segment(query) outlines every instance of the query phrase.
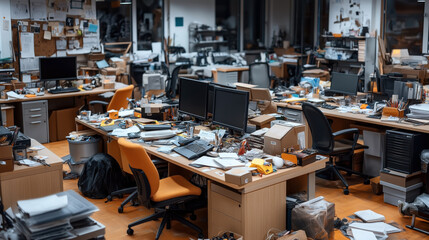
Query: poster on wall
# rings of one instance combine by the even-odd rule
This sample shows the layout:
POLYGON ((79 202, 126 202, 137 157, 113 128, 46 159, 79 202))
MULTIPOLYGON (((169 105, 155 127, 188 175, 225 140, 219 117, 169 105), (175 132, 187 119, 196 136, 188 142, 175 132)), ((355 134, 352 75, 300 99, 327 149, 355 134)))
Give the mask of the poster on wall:
POLYGON ((333 33, 341 33, 345 35, 359 35, 360 31, 364 26, 369 28, 371 23, 372 5, 372 1, 348 0, 330 0, 329 15, 329 31, 333 33))
POLYGON ((14 19, 29 19, 30 17, 29 3, 28 0, 15 0, 11 1, 11 18, 14 19))
POLYGON ((30 0, 31 18, 32 20, 45 21, 47 20, 47 15, 46 0, 30 0))

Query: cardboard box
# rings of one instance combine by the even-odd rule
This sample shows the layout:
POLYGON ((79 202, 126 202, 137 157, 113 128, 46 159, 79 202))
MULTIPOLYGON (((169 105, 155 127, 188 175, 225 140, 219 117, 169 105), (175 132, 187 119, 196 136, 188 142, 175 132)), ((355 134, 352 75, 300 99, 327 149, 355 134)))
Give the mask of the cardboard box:
POLYGON ((88 55, 88 59, 93 61, 97 61, 104 60, 105 58, 105 54, 101 53, 92 53, 88 55))
POLYGON ((69 108, 67 109, 58 110, 52 111, 52 112, 49 118, 49 138, 50 142, 58 141, 66 139, 66 136, 68 136, 70 132, 74 131, 76 130, 75 119, 77 115, 78 108, 69 108))
POLYGON ((271 155, 279 155, 284 152, 289 148, 300 144, 299 138, 305 137, 305 125, 297 124, 294 126, 275 125, 270 128, 264 136, 264 152, 271 155))
POLYGON ((406 174, 390 170, 383 170, 381 171, 380 172, 380 181, 381 181, 393 184, 404 188, 412 186, 421 182, 422 182, 422 175, 421 171, 416 172, 412 174, 406 174))
POLYGON ((259 128, 270 128, 271 124, 271 121, 275 120, 275 117, 270 115, 263 115, 256 117, 249 120, 250 123, 255 125, 259 128))
POLYGON ((246 169, 240 168, 234 168, 230 170, 225 172, 225 181, 230 183, 238 185, 243 185, 252 182, 252 176, 251 172, 246 169))
POLYGON ((265 88, 252 88, 250 89, 251 95, 251 100, 254 101, 270 101, 272 100, 271 95, 269 89, 265 88))
POLYGON ((249 92, 249 100, 252 99, 251 94, 251 88, 255 88, 258 86, 256 85, 249 84, 238 82, 236 83, 235 83, 237 91, 238 90, 245 91, 249 92))
POLYGON ((0 146, 0 173, 5 172, 9 172, 14 170, 14 163, 12 147, 11 145, 6 145, 8 146, 0 146))
POLYGON ((108 67, 101 70, 101 72, 102 75, 117 75, 118 71, 118 70, 117 68, 109 67, 108 67))
POLYGON ((268 101, 258 101, 257 103, 257 107, 258 107, 262 114, 268 114, 277 113, 277 106, 274 102, 268 101))
POLYGON ((163 106, 163 104, 143 104, 140 109, 139 109, 141 113, 160 113, 163 106))
POLYGON ((115 87, 115 83, 107 82, 103 82, 102 86, 103 86, 104 89, 114 89, 115 87))

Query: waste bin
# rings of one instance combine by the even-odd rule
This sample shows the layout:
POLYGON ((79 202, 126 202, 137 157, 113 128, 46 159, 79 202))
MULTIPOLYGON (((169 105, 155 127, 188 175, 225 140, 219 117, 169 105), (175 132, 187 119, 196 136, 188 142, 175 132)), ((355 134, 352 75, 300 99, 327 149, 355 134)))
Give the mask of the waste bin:
POLYGON ((83 137, 73 140, 68 138, 70 157, 68 163, 72 173, 80 175, 85 163, 89 159, 94 155, 100 152, 101 147, 100 144, 100 137, 96 136, 92 136, 88 137, 83 137))

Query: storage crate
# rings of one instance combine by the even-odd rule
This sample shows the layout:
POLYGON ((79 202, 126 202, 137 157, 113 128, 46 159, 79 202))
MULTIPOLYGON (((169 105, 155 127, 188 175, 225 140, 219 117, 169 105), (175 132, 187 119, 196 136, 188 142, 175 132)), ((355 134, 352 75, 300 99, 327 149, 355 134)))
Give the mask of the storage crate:
POLYGON ((421 188, 424 184, 420 183, 404 188, 387 182, 381 181, 380 180, 380 184, 383 185, 384 198, 384 202, 387 203, 397 206, 398 204, 398 200, 404 201, 407 202, 413 202, 415 199, 420 193, 421 188))

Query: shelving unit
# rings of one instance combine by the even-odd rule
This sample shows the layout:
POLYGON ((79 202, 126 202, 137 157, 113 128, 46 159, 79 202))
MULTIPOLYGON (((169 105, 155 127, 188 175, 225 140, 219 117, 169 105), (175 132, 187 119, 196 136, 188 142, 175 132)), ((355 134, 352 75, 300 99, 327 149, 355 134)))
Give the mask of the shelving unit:
POLYGON ((212 47, 214 51, 220 51, 222 45, 229 50, 236 49, 237 44, 236 41, 236 31, 224 30, 204 29, 202 24, 191 23, 188 28, 189 34, 189 52, 196 52, 204 48, 212 47))

